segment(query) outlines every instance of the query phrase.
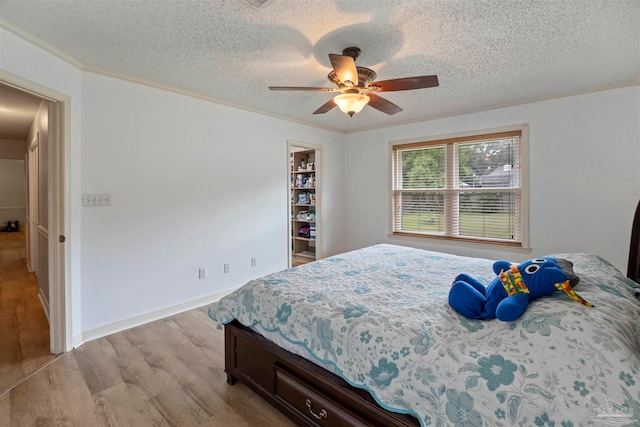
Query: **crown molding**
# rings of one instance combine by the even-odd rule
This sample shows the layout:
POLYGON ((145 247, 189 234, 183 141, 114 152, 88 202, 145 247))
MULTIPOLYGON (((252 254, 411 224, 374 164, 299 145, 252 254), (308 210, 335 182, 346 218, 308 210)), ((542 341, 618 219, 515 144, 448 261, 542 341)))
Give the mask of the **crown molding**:
POLYGON ((84 64, 83 71, 92 73, 158 89, 209 102, 245 111, 286 121, 338 133, 345 134, 342 130, 337 129, 299 120, 253 108, 241 105, 218 98, 193 91, 169 85, 152 80, 134 76, 128 74, 84 64))
POLYGON ((24 40, 68 63, 80 69, 83 69, 84 65, 81 61, 69 54, 47 42, 41 38, 21 28, 12 22, 3 17, 0 16, 0 27, 10 32, 24 40))
POLYGON ((83 71, 106 76, 182 95, 203 100, 209 102, 234 108, 286 121, 342 134, 346 132, 335 128, 319 125, 302 120, 298 120, 256 109, 240 105, 207 95, 146 79, 137 77, 123 73, 110 70, 84 63, 66 52, 56 47, 39 37, 21 28, 5 18, 0 16, 0 27, 12 33, 31 44, 83 71))
POLYGON ((391 127, 401 126, 447 118, 488 111, 510 107, 529 104, 556 99, 593 93, 602 91, 635 86, 640 86, 640 73, 635 80, 607 85, 603 85, 586 89, 573 91, 564 92, 556 94, 543 96, 524 100, 478 108, 465 110, 430 116, 426 116, 412 120, 385 125, 383 125, 350 131, 345 131, 344 134, 353 134, 391 127))
POLYGON ((89 72, 178 94, 233 108, 298 124, 312 127, 345 135, 371 131, 386 128, 406 125, 481 112, 567 97, 592 93, 601 91, 640 85, 640 73, 634 80, 620 83, 599 86, 581 90, 571 91, 524 100, 443 114, 422 117, 406 121, 351 130, 344 130, 292 118, 237 104, 193 91, 122 73, 87 64, 18 26, 0 15, 0 28, 4 28, 21 38, 83 71, 89 72))

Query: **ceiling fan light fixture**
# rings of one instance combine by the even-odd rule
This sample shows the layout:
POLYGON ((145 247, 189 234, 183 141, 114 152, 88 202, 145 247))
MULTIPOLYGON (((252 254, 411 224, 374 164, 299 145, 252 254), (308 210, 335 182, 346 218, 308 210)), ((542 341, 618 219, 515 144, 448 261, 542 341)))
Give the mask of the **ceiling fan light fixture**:
POLYGON ((334 97, 335 104, 339 107, 341 111, 352 116, 356 113, 360 112, 369 101, 369 96, 358 93, 343 93, 334 97))
POLYGON ((313 112, 314 115, 326 113, 337 106, 345 113, 351 116, 359 112, 367 105, 387 115, 393 115, 403 111, 400 107, 377 94, 379 92, 389 92, 438 87, 439 83, 436 75, 430 75, 399 78, 380 81, 376 81, 377 75, 372 69, 355 65, 355 61, 361 50, 356 47, 350 47, 343 50, 343 55, 329 54, 329 58, 333 69, 327 76, 328 80, 336 86, 335 88, 283 86, 269 86, 269 90, 340 92, 342 93, 326 102, 313 112))

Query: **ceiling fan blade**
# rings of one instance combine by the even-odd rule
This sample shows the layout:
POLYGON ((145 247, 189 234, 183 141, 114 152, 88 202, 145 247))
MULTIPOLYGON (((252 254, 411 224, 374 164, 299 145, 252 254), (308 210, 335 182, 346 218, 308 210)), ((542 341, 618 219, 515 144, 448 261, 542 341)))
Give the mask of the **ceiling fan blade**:
POLYGON ((380 87, 379 92, 397 91, 418 89, 435 87, 439 86, 438 76, 434 75, 422 76, 403 78, 394 79, 382 81, 377 81, 370 84, 380 87))
POLYGON ((323 114, 329 111, 335 107, 336 105, 333 99, 333 98, 327 102, 320 107, 315 111, 314 110, 313 114, 323 114))
POLYGON ((358 85, 358 74, 354 59, 349 56, 333 54, 328 54, 333 68, 340 81, 343 83, 347 81, 351 81, 354 87, 358 85))
POLYGON ((269 86, 269 90, 273 90, 278 91, 276 90, 285 91, 312 91, 329 92, 333 92, 338 91, 338 89, 332 88, 309 87, 299 87, 279 86, 269 86))
POLYGON ((392 102, 387 100, 372 93, 369 93, 369 99, 368 105, 380 111, 389 115, 393 115, 404 110, 392 102))

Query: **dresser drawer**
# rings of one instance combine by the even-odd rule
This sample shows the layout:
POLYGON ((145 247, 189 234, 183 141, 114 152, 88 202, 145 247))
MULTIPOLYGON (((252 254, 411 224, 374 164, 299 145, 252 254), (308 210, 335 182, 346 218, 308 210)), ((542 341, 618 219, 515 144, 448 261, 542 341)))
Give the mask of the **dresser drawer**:
POLYGON ((301 415, 308 420, 310 425, 338 427, 348 427, 373 426, 373 424, 367 422, 355 414, 349 411, 337 402, 331 398, 283 370, 276 366, 275 371, 275 397, 294 409, 301 415))

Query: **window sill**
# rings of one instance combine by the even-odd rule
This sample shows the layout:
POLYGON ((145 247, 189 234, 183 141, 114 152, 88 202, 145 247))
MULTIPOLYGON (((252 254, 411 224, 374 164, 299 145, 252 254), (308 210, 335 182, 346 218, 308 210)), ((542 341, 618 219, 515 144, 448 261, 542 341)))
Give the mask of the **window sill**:
POLYGON ((508 243, 504 244, 497 242, 485 242, 469 240, 460 240, 449 238, 443 238, 427 236, 421 236, 398 234, 388 233, 387 236, 389 239, 402 241, 426 243, 447 246, 452 246, 490 250, 517 253, 532 253, 532 248, 525 246, 521 246, 508 243))

